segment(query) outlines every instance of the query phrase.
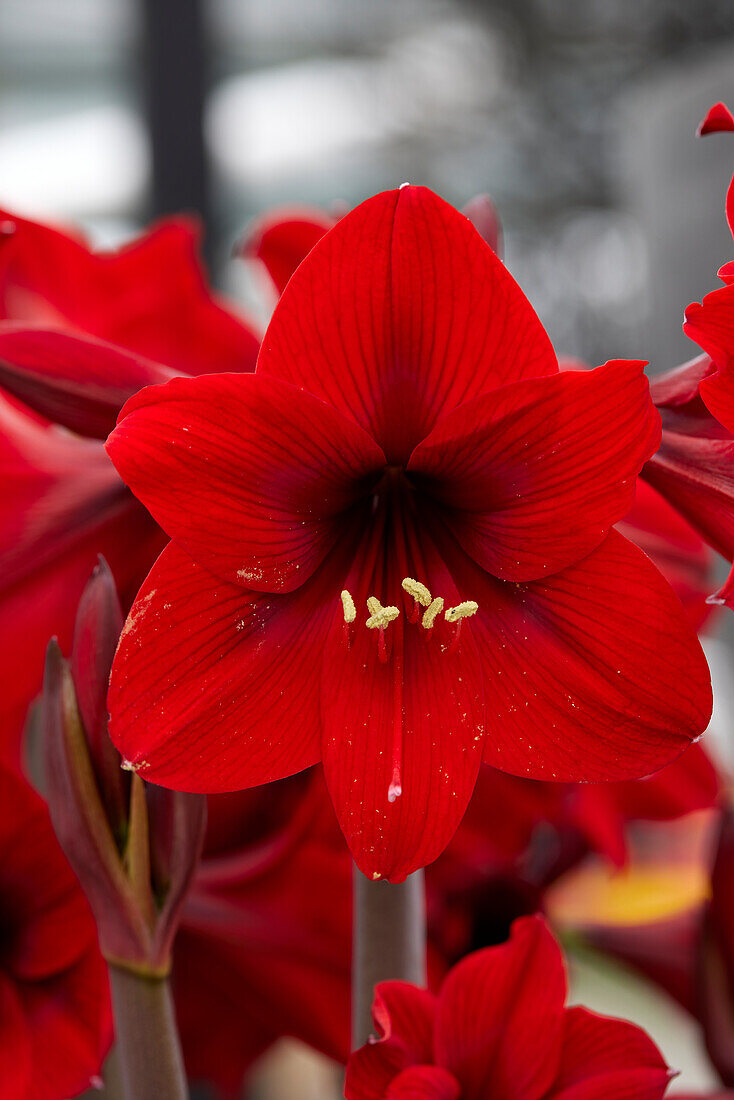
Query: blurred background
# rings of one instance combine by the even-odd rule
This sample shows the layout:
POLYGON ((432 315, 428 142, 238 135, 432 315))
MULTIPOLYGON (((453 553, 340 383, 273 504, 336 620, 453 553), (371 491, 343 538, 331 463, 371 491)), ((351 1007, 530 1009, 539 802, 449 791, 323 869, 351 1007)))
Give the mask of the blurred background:
POLYGON ((734 97, 734 10, 729 0, 520 0, 38 0, 2 0, 0 7, 0 203, 21 213, 83 223, 103 243, 115 242, 157 212, 195 208, 205 216, 209 230, 207 249, 216 283, 266 309, 243 266, 228 261, 232 241, 253 214, 277 203, 354 204, 375 191, 407 181, 427 184, 456 204, 483 190, 493 195, 505 225, 507 262, 537 308, 559 351, 596 363, 613 356, 649 357, 655 370, 690 356, 690 346, 679 330, 683 307, 715 285, 714 269, 733 252, 723 217, 723 196, 734 158, 729 140, 693 138, 696 125, 712 101, 734 97))
MULTIPOLYGON (((428 185, 459 206, 478 191, 493 196, 504 224, 506 262, 533 303, 560 353, 594 363, 625 356, 650 359, 653 370, 668 368, 696 353, 680 330, 684 307, 716 286, 715 269, 734 254, 724 215, 724 197, 734 163, 732 138, 695 139, 695 128, 713 101, 734 99, 734 4, 725 0, 420 0, 0 0, 0 206, 41 219, 82 225, 102 245, 115 244, 164 211, 198 210, 207 225, 206 250, 214 281, 264 320, 273 303, 246 264, 231 259, 231 247, 252 216, 281 203, 342 209, 406 180, 428 185)), ((694 1026, 662 995, 595 959, 573 955, 574 997, 606 1012, 629 1016, 649 1029, 688 1088, 707 1087, 713 1080, 694 1026)), ((325 1097, 338 1078, 307 1052, 285 1044, 269 1054, 252 1095, 325 1097)), ((732 707, 729 656, 708 650, 719 691, 719 730, 728 728, 732 707)))

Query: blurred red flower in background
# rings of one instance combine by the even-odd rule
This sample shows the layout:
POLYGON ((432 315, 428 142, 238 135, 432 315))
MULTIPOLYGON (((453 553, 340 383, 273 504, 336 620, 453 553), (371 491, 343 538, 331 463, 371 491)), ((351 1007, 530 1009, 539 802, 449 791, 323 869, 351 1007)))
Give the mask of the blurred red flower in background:
POLYGON ((70 643, 75 611, 82 590, 100 552, 111 563, 126 607, 167 539, 121 482, 101 445, 126 399, 142 387, 184 373, 253 369, 259 342, 249 325, 209 293, 197 254, 198 231, 195 224, 180 218, 162 222, 117 252, 95 252, 80 238, 6 214, 0 228, 0 386, 28 407, 0 397, 0 473, 3 486, 0 507, 0 634, 14 639, 3 664, 0 757, 17 763, 23 719, 29 702, 40 689, 43 651, 50 635, 57 634, 64 649, 70 643))
POLYGON ((0 909, 2 913, 2 945, 0 949, 0 1076, 3 1100, 54 1100, 82 1092, 98 1074, 113 1037, 106 968, 98 949, 95 927, 87 902, 54 836, 46 808, 37 794, 16 774, 0 766, 0 909))
POLYGON ((671 1074, 653 1041, 640 1029, 627 1022, 599 1016, 581 1007, 565 1008, 566 984, 562 954, 540 917, 515 921, 509 942, 468 955, 449 972, 437 996, 404 982, 383 982, 377 986, 373 1011, 377 1038, 349 1056, 345 1089, 346 1100, 484 1100, 488 1097, 507 1100, 654 1100, 663 1096, 671 1074))
POLYGON ((641 363, 612 362, 592 372, 560 372, 546 335, 519 287, 465 218, 424 188, 406 188, 374 197, 340 221, 314 248, 287 285, 262 345, 256 375, 200 378, 148 389, 127 404, 107 447, 123 477, 172 538, 138 596, 117 652, 110 697, 113 736, 124 757, 157 783, 211 791, 258 785, 323 760, 329 789, 354 857, 367 876, 400 879, 442 852, 464 813, 482 760, 513 773, 560 780, 625 778, 649 773, 671 760, 707 723, 711 702, 705 660, 677 598, 643 554, 610 528, 631 506, 636 475, 660 439, 641 363))

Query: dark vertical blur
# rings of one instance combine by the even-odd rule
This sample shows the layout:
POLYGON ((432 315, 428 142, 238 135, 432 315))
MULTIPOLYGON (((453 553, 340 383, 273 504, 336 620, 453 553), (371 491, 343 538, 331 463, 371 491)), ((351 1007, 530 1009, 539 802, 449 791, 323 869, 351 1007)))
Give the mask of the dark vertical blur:
POLYGON ((146 118, 151 150, 150 215, 155 216, 184 210, 198 212, 206 222, 210 222, 211 204, 208 169, 203 136, 203 118, 207 81, 207 40, 202 0, 139 0, 142 8, 143 56, 146 118))

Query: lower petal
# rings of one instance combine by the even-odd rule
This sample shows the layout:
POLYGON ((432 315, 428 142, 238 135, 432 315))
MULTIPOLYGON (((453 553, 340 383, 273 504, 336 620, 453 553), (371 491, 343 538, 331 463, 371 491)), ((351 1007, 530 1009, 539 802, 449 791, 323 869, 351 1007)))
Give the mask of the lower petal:
MULTIPOLYGON (((351 632, 340 618, 335 619, 326 644, 322 677, 323 759, 326 779, 341 827, 358 868, 369 878, 402 881, 407 875, 437 858, 447 845, 462 818, 474 788, 480 764, 484 725, 484 701, 479 656, 470 630, 459 631, 440 616, 429 631, 403 613, 383 631, 366 629, 359 622, 351 632)), ((450 605, 462 600, 444 564, 424 547, 425 566, 422 579, 450 605)), ((399 578, 388 579, 387 594, 389 603, 403 603, 399 578)), ((359 591, 359 562, 346 586, 359 591)))
POLYGON ((316 763, 319 758, 319 665, 339 588, 338 571, 346 572, 350 546, 331 554, 311 580, 289 595, 253 593, 213 576, 172 543, 160 556, 143 586, 123 630, 112 673, 109 701, 112 738, 125 759, 141 770, 145 778, 176 789, 213 792, 240 789, 279 779, 316 763))
POLYGON ((700 644, 679 600, 646 556, 613 530, 602 545, 583 561, 544 581, 515 584, 500 582, 477 568, 466 556, 451 565, 481 606, 471 625, 481 657, 488 711, 484 760, 502 770, 531 778, 561 781, 584 781, 637 778, 654 772, 675 758, 707 726, 712 706, 710 676, 700 644))

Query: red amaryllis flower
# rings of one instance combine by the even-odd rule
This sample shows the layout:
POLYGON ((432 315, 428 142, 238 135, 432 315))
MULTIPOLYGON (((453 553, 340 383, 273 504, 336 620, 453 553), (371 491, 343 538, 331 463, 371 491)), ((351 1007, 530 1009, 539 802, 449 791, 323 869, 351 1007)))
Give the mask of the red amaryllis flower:
POLYGON ((23 779, 4 768, 0 768, 0 906, 2 913, 2 945, 0 952, 0 1072, 5 1100, 61 1100, 85 1090, 98 1072, 112 1036, 106 969, 98 950, 95 928, 84 896, 57 843, 44 804, 23 779))
MULTIPOLYGON (((290 277, 305 257, 326 232, 336 224, 338 216, 317 208, 286 208, 275 209, 255 219, 241 240, 237 251, 244 258, 258 261, 265 269, 278 295, 281 295, 290 277)), ((485 241, 501 256, 502 246, 502 227, 494 205, 488 195, 479 194, 463 205, 462 211, 472 222, 485 241)))
POLYGON ((541 918, 518 919, 506 944, 476 952, 463 960, 447 975, 438 996, 403 982, 383 982, 377 986, 373 1012, 378 1038, 351 1055, 347 1068, 345 1095, 349 1100, 481 1100, 489 1096, 507 1100, 660 1100, 672 1076, 655 1044, 640 1028, 624 1021, 599 1016, 582 1007, 565 1008, 566 982, 561 952, 541 918))
POLYGON ((555 780, 619 779, 649 773, 675 757, 706 725, 711 707, 709 676, 697 639, 677 598, 643 553, 609 527, 628 511, 638 471, 659 443, 659 419, 651 405, 641 363, 614 361, 593 371, 560 373, 548 338, 520 289, 468 220, 426 189, 408 187, 374 197, 340 221, 314 248, 287 285, 264 339, 256 373, 180 380, 146 390, 128 403, 107 448, 124 479, 173 539, 142 587, 118 649, 111 685, 112 736, 126 759, 156 783, 214 791, 264 783, 322 760, 337 814, 358 865, 368 876, 399 880, 443 851, 464 812, 482 759, 508 772, 555 780))
POLYGON ((4 489, 0 501, 0 632, 15 639, 5 656, 2 674, 3 741, 0 756, 17 759, 20 731, 28 702, 39 691, 45 644, 55 632, 63 648, 69 646, 76 605, 99 552, 109 560, 128 605, 166 539, 122 484, 101 445, 125 400, 143 386, 165 381, 176 374, 218 370, 251 370, 259 343, 251 328, 209 293, 197 255, 197 229, 182 219, 162 223, 117 252, 96 253, 81 240, 42 225, 6 215, 0 240, 0 384, 42 417, 0 399, 0 472, 4 489), (59 432, 57 425, 70 429, 75 435, 59 432))
POLYGON ((296 1037, 335 1059, 345 1061, 349 1051, 351 907, 351 865, 319 769, 266 788, 209 798, 209 823, 205 852, 185 905, 174 947, 172 978, 177 1016, 189 1078, 212 1081, 225 1096, 240 1096, 242 1078, 256 1058, 283 1034, 296 1037))

